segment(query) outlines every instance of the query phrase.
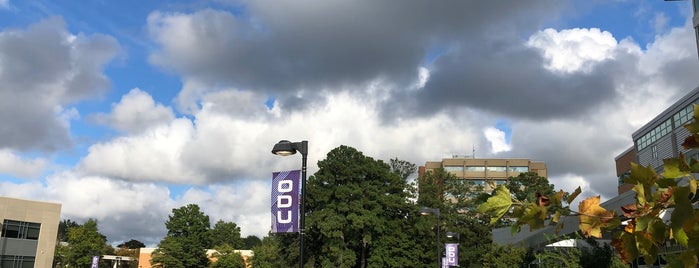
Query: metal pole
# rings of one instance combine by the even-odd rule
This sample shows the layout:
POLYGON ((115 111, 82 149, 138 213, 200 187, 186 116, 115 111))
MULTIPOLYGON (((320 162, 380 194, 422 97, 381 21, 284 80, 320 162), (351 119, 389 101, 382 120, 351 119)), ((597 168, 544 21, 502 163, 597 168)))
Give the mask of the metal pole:
POLYGON ((437 241, 438 267, 441 268, 442 268, 441 246, 440 237, 440 213, 438 209, 436 214, 437 218, 437 241))
POLYGON ((299 231, 300 241, 299 246, 300 250, 299 263, 299 268, 303 268, 303 261, 305 224, 305 212, 306 190, 306 183, 307 161, 307 151, 308 141, 302 141, 301 147, 302 159, 302 171, 301 194, 302 196, 300 204, 300 222, 299 231))

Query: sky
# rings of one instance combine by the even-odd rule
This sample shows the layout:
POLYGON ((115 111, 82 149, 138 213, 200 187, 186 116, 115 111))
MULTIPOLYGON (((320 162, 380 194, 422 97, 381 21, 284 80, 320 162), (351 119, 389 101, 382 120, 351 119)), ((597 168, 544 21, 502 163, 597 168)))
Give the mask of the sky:
POLYGON ((308 175, 317 171, 317 162, 339 145, 351 146, 378 160, 397 158, 420 165, 456 154, 486 157, 526 158, 547 163, 549 179, 557 188, 572 192, 579 185, 587 196, 599 195, 605 200, 616 196, 617 183, 614 158, 633 145, 631 134, 699 84, 699 58, 691 22, 692 10, 690 1, 633 0, 605 1, 362 1, 310 0, 80 1, 0 0, 0 196, 62 203, 61 218, 81 222, 93 217, 111 245, 134 239, 154 247, 166 234, 164 223, 174 208, 195 203, 215 222, 221 220, 238 223, 243 235, 265 236, 270 230, 270 197, 272 172, 300 168, 301 156, 279 157, 270 153, 278 140, 309 141, 308 175))

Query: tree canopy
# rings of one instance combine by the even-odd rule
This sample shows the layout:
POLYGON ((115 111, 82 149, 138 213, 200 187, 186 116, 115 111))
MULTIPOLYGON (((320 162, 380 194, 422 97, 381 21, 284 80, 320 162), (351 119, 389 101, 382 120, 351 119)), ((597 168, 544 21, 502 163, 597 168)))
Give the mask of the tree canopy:
POLYGON ((152 254, 151 264, 166 267, 182 267, 186 268, 195 267, 206 267, 209 263, 206 253, 206 249, 211 244, 210 231, 209 233, 210 225, 209 216, 200 211, 199 206, 195 204, 190 204, 173 210, 165 224, 168 232, 165 238, 159 243, 158 247, 152 254))
POLYGON ((73 267, 89 267, 92 262, 92 256, 98 255, 96 256, 112 253, 113 249, 108 245, 105 236, 98 232, 97 221, 94 219, 87 219, 89 220, 82 225, 68 228, 68 236, 67 241, 69 245, 65 252, 64 261, 67 264, 73 267))
POLYGON ((406 267, 415 265, 417 256, 409 254, 415 246, 415 240, 405 235, 404 230, 411 229, 412 224, 411 220, 417 212, 415 205, 409 202, 408 183, 398 172, 393 172, 388 164, 364 155, 353 147, 341 146, 330 151, 324 160, 318 162, 319 170, 309 178, 307 186, 308 194, 306 209, 308 214, 306 224, 310 247, 306 259, 310 262, 320 267, 406 267))

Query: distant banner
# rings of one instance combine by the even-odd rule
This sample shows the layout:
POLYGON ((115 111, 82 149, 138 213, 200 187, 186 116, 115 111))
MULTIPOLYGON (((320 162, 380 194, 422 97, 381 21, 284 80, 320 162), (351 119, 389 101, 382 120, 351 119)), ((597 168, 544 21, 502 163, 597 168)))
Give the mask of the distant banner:
POLYGON ((299 216, 300 194, 300 170, 294 170, 292 171, 274 172, 273 175, 271 199, 272 227, 272 233, 288 233, 299 232, 299 216))
POLYGON ((458 263, 458 244, 456 243, 447 243, 446 245, 445 243, 446 251, 445 250, 446 254, 445 261, 446 259, 445 265, 450 266, 459 266, 458 263))
POLYGON ((92 259, 92 263, 91 268, 98 268, 98 267, 100 256, 93 256, 92 259))

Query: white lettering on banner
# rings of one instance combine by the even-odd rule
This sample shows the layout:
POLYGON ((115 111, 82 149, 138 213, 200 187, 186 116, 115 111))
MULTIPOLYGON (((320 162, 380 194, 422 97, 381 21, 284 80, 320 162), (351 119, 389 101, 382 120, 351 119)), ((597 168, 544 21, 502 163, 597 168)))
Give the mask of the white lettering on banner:
POLYGON ((455 262, 456 254, 456 248, 454 247, 447 247, 446 254, 448 263, 453 263, 455 262))
POLYGON ((282 211, 277 211, 277 222, 280 223, 284 224, 291 223, 292 218, 292 214, 290 210, 287 210, 287 218, 285 219, 282 218, 282 211))
POLYGON ((278 208, 287 208, 291 207, 292 203, 292 199, 291 196, 285 195, 279 195, 277 198, 277 204, 278 208))
MULTIPOLYGON (((279 194, 277 198, 277 206, 280 210, 277 211, 276 219, 278 223, 286 224, 292 222, 292 211, 287 208, 291 208, 293 199, 292 195, 283 195, 279 194), (282 218, 282 213, 281 209, 286 209, 287 215, 286 219, 282 218)), ((278 182, 277 189, 279 193, 288 193, 292 191, 293 187, 293 180, 282 180, 278 182)))
POLYGON ((293 181, 291 180, 280 180, 277 186, 278 192, 283 193, 289 192, 292 191, 293 183, 293 181))

